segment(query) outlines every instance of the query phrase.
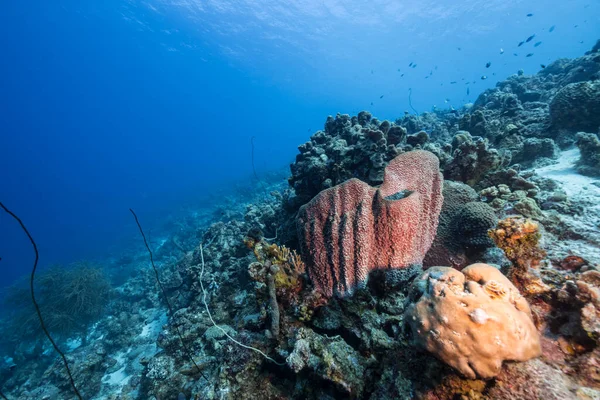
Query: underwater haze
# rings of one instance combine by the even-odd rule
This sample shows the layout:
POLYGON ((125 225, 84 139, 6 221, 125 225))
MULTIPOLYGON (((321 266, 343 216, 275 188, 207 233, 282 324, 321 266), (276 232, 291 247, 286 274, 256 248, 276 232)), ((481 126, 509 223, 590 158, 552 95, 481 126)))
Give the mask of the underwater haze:
MULTIPOLYGON (((600 108, 595 54, 600 33, 600 3, 596 0, 348 0, 167 0, 45 1, 9 1, 0 6, 0 201, 23 221, 39 248, 40 306, 59 345, 67 354, 84 399, 341 398, 387 398, 446 396, 444 389, 419 386, 404 365, 378 370, 368 358, 381 362, 401 336, 398 320, 389 318, 373 331, 391 338, 367 339, 371 333, 348 330, 349 314, 310 325, 308 321, 332 298, 345 298, 366 287, 357 280, 371 271, 348 272, 346 239, 309 237, 316 217, 307 205, 317 202, 333 221, 344 204, 319 200, 322 192, 356 177, 371 190, 384 192, 394 157, 414 151, 430 151, 440 169, 425 173, 430 163, 421 159, 401 164, 423 180, 457 181, 472 187, 465 198, 486 205, 487 220, 476 211, 461 216, 465 222, 474 214, 484 237, 460 245, 465 254, 435 258, 431 265, 452 267, 457 259, 496 265, 510 278, 509 265, 521 265, 486 235, 501 219, 517 215, 543 225, 539 232, 561 249, 543 248, 549 258, 534 265, 559 265, 566 256, 580 257, 584 273, 597 269, 598 244, 592 239, 583 246, 564 241, 595 237, 600 213, 581 217, 585 210, 596 212, 600 142, 594 117, 600 108), (577 108, 592 110, 581 120, 551 103, 560 89, 583 82, 591 84, 570 97, 577 108), (236 383, 219 383, 219 365, 256 366, 256 372, 232 368, 228 376, 240 375, 264 392, 236 383), (163 284, 156 284, 144 243, 129 208, 134 209, 149 240, 163 284), (342 262, 319 278, 317 253, 342 262), (73 297, 59 303, 55 293, 96 293, 73 309, 73 297), (298 338, 306 341, 321 364, 309 368, 298 338), (577 221, 561 222, 553 213, 578 216, 589 225, 579 230, 577 221), (302 271, 282 278, 287 265, 303 264, 302 271), (355 361, 336 370, 330 357, 355 361), (403 133, 393 141, 384 120, 403 133), (341 335, 343 344, 331 345, 328 340, 341 335), (305 390, 312 383, 333 389, 305 390), (209 317, 210 300, 220 307, 209 317), (353 376, 366 376, 362 384, 352 381, 353 376), (304 295, 308 286, 320 295, 304 295), (509 186, 523 173, 521 185, 509 186), (400 380, 412 388, 402 393, 400 380), (477 158, 468 174, 465 165, 477 158), (574 190, 591 188, 585 196, 574 190)), ((22 291, 35 260, 31 244, 16 220, 0 212, 0 278, 3 324, 13 335, 27 325, 23 340, 0 339, 0 391, 11 399, 67 399, 74 394, 55 352, 41 332, 37 318, 22 291)), ((437 247, 445 210, 438 186, 422 209, 432 211, 429 238, 402 267, 427 266, 426 250, 437 247)), ((497 377, 476 367, 466 372, 442 355, 433 354, 440 363, 434 375, 476 379, 497 377)), ((596 352, 597 331, 568 334, 570 355, 596 352)), ((377 310, 391 315, 408 296, 406 284, 402 299, 388 300, 377 310)), ((599 393, 598 381, 576 378, 576 384, 599 393)), ((519 353, 540 355, 535 344, 519 353)), ((397 234, 387 247, 391 248, 407 233, 397 234)), ((383 263, 389 267, 399 263, 392 255, 383 263)), ((527 361, 506 355, 499 361, 527 361)), ((386 253, 372 244, 368 252, 386 253)), ((438 244, 451 253, 455 245, 438 244)), ((417 190, 402 186, 409 197, 417 190)), ((513 281, 510 290, 525 290, 513 281)), ((533 373, 512 370, 517 377, 533 373)), ((330 313, 353 308, 342 305, 330 313)))

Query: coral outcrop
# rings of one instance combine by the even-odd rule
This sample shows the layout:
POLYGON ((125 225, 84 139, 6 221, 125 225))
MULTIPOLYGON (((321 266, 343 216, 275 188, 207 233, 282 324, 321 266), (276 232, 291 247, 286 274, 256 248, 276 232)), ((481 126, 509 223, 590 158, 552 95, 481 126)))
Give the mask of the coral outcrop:
POLYGON ((549 287, 544 283, 539 275, 540 262, 546 254, 544 250, 539 247, 539 242, 541 238, 541 234, 539 230, 539 224, 531 220, 519 217, 509 217, 499 222, 497 228, 489 230, 489 235, 499 248, 505 252, 507 258, 513 263, 513 267, 508 271, 508 275, 513 283, 528 295, 540 294, 548 291, 549 287))
POLYGON ((480 252, 494 245, 488 235, 488 230, 496 226, 497 219, 493 209, 485 203, 477 201, 478 197, 476 192, 470 187, 463 183, 446 180, 443 185, 443 194, 444 200, 440 214, 438 227, 435 239, 423 262, 425 268, 436 266, 450 266, 459 270, 471 263, 471 258, 475 256, 480 252))
POLYGON ((600 129, 600 81, 586 81, 569 84, 562 88, 550 102, 550 112, 553 126, 575 132, 579 131, 596 132, 600 129))
POLYGON ((580 151, 581 156, 577 166, 578 172, 588 175, 600 176, 600 139, 598 134, 580 132, 577 135, 577 140, 576 144, 580 151))
POLYGON ((452 154, 452 159, 446 166, 444 170, 444 177, 451 180, 463 182, 470 186, 474 186, 478 184, 488 172, 494 171, 500 169, 503 165, 509 161, 495 149, 490 147, 487 140, 478 136, 473 137, 469 132, 459 131, 453 140, 452 145, 454 150, 452 154))
POLYGON ((411 302, 405 313, 405 320, 410 328, 415 342, 469 378, 490 378, 498 375, 504 360, 525 361, 540 355, 541 351, 539 335, 533 323, 528 303, 506 277, 494 267, 484 264, 474 264, 460 271, 445 267, 435 267, 429 269, 412 284, 410 296, 411 302))
POLYGON ((298 231, 302 252, 305 258, 309 275, 315 287, 329 297, 335 294, 343 295, 351 293, 355 287, 365 284, 370 271, 379 269, 402 268, 421 263, 433 240, 438 223, 438 218, 442 203, 442 179, 438 169, 438 159, 427 151, 412 151, 398 156, 386 167, 383 184, 378 190, 357 179, 352 179, 342 184, 324 191, 300 209, 298 217, 298 231))

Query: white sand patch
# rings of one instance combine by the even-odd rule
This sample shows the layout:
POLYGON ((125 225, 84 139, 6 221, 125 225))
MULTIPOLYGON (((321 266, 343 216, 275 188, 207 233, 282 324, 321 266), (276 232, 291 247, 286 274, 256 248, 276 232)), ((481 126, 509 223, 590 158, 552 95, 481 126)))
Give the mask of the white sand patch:
POLYGON ((585 196, 590 195, 600 197, 600 188, 592 183, 599 179, 579 174, 575 168, 575 163, 579 160, 580 156, 579 149, 574 148, 562 152, 557 164, 555 164, 535 169, 535 172, 540 176, 552 179, 562 184, 567 196, 572 197, 583 195, 585 196))
POLYGON ((162 313, 145 325, 143 326, 142 331, 138 337, 145 338, 149 338, 156 339, 162 329, 162 326, 166 324, 168 320, 166 313, 162 313))
POLYGON ((567 195, 569 201, 580 211, 573 215, 560 214, 560 219, 563 225, 565 236, 553 241, 551 246, 547 246, 548 253, 555 258, 559 259, 571 254, 579 255, 594 263, 600 262, 600 188, 593 183, 600 179, 579 174, 575 168, 576 163, 580 157, 579 149, 575 148, 562 152, 557 164, 546 166, 534 170, 539 176, 551 179, 559 183, 567 195))
MULTIPOLYGON (((114 372, 106 375, 102 378, 102 382, 106 384, 115 386, 118 394, 124 386, 129 382, 130 376, 125 373, 126 363, 125 352, 120 352, 115 356, 116 364, 117 366, 121 366, 121 368, 114 372)), ((128 352, 132 349, 128 349, 127 353, 128 352)))

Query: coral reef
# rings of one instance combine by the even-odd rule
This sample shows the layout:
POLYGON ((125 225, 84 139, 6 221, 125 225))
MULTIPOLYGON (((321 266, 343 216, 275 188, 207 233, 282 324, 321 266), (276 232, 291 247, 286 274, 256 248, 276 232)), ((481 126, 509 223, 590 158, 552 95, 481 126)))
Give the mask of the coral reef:
MULTIPOLYGON (((333 117, 301 147, 288 182, 286 172, 212 191, 201 201, 166 216, 150 237, 156 265, 173 313, 167 313, 143 248, 131 246, 101 262, 111 281, 114 295, 105 297, 104 284, 93 290, 102 299, 85 316, 87 298, 72 296, 65 333, 58 336, 73 369, 74 380, 85 399, 360 399, 600 399, 600 272, 600 185, 597 178, 598 158, 597 92, 600 53, 593 51, 576 59, 555 61, 535 75, 516 74, 480 94, 474 104, 455 109, 404 115, 394 121, 379 121, 367 112, 333 117), (83 312, 83 319, 69 326, 77 312, 83 312), (192 363, 181 345, 182 339, 192 356, 192 363), (437 230, 433 217, 439 212, 437 230)), ((0 389, 11 399, 64 399, 72 396, 64 366, 26 320, 3 318, 0 324, 0 389)), ((68 271, 43 284, 57 289, 71 279, 68 271)), ((28 296, 15 296, 15 301, 26 310, 28 296)), ((60 297, 74 292, 61 289, 60 297)))
POLYGON ((329 297, 335 294, 343 295, 351 293, 356 286, 364 286, 371 270, 406 267, 421 263, 434 238, 443 199, 441 191, 442 180, 438 170, 438 160, 433 154, 423 151, 412 151, 398 156, 387 166, 383 183, 378 190, 355 178, 322 192, 309 203, 301 208, 298 218, 298 228, 302 251, 307 263, 309 275, 315 287, 329 297))
POLYGON ((411 303, 406 310, 405 319, 417 344, 431 352, 439 358, 469 378, 489 378, 497 376, 504 360, 526 361, 541 354, 539 335, 533 323, 529 306, 526 301, 504 275, 494 267, 484 264, 472 264, 460 272, 451 268, 435 267, 429 269, 412 284, 410 296, 411 303))

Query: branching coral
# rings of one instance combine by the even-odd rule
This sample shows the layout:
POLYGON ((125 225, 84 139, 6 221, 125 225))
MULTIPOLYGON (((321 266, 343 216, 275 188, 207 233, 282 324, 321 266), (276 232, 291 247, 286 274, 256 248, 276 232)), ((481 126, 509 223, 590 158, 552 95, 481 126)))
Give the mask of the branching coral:
MULTIPOLYGON (((54 267, 39 274, 37 292, 41 311, 47 327, 51 332, 59 337, 64 338, 74 335, 79 335, 85 339, 85 333, 90 324, 100 317, 109 299, 110 285, 101 268, 84 263, 79 263, 70 268, 54 267)), ((15 334, 20 338, 26 337, 35 338, 42 334, 35 312, 28 304, 29 294, 24 290, 15 287, 7 299, 10 303, 17 306, 16 312, 12 319, 15 327, 15 334)))
POLYGON ((270 319, 270 333, 274 339, 278 339, 280 331, 280 316, 279 303, 287 307, 291 306, 298 310, 301 302, 299 295, 304 287, 304 279, 305 265, 295 250, 291 250, 285 246, 280 246, 276 244, 270 244, 250 232, 244 239, 246 246, 252 249, 258 261, 249 265, 248 272, 252 279, 262 284, 259 288, 259 292, 266 285, 266 294, 268 298, 268 311, 270 319))

